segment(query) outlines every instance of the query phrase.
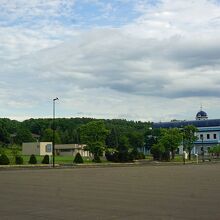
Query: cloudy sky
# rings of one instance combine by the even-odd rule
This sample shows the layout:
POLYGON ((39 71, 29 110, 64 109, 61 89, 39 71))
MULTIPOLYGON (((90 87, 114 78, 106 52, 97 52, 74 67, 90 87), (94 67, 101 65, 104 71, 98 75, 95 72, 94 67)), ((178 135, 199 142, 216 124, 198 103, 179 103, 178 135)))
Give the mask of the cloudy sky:
POLYGON ((107 118, 122 118, 131 120, 154 121, 165 121, 173 119, 193 119, 202 104, 203 108, 208 114, 210 118, 220 118, 220 0, 76 0, 0 0, 0 117, 6 117, 21 120, 29 118, 52 117, 52 99, 59 96, 59 100, 56 104, 56 117, 84 117, 107 118))

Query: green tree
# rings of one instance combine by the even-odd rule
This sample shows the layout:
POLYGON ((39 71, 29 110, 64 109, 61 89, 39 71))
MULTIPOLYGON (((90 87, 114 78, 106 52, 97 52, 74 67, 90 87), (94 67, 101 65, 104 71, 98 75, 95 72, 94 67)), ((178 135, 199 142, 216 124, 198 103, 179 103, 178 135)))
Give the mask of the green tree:
MULTIPOLYGON (((41 141, 50 142, 54 141, 53 140, 53 130, 50 128, 48 128, 44 130, 43 135, 41 139, 41 141)), ((56 130, 55 132, 54 139, 56 144, 62 143, 61 142, 61 140, 58 132, 56 130)))
POLYGON ((187 149, 189 154, 189 160, 191 160, 191 152, 193 148, 194 144, 194 142, 198 139, 196 135, 196 133, 198 130, 195 126, 191 125, 187 125, 189 126, 185 126, 182 131, 183 133, 183 147, 187 149))
POLYGON ((130 148, 131 150, 131 144, 130 146, 129 138, 125 135, 120 135, 119 138, 119 143, 117 151, 118 149, 118 156, 119 162, 127 162, 131 159, 129 153, 130 148))
POLYGON ((19 146, 15 145, 12 145, 11 149, 11 153, 14 159, 16 164, 18 164, 16 162, 16 158, 19 157, 20 153, 21 148, 20 150, 19 146))
POLYGON ((162 134, 162 129, 154 129, 147 127, 147 128, 144 134, 144 140, 145 148, 146 146, 147 150, 151 150, 153 146, 153 145, 157 144, 159 139, 160 139, 160 137, 162 134))
POLYGON ((0 165, 8 165, 10 162, 8 157, 6 156, 8 155, 3 154, 1 155, 0 156, 0 165))
POLYGON ((32 154, 30 157, 29 162, 29 164, 37 164, 37 160, 35 155, 32 154))
POLYGON ((0 123, 0 142, 3 143, 9 143, 10 138, 9 135, 9 134, 5 128, 3 123, 0 123))
POLYGON ((131 132, 129 134, 129 142, 131 146, 131 147, 136 149, 138 148, 142 148, 144 145, 144 133, 135 131, 131 132))
POLYGON ((182 135, 180 130, 176 128, 172 128, 170 129, 162 129, 161 131, 161 135, 159 138, 158 143, 154 145, 152 150, 151 152, 156 154, 158 158, 168 160, 170 160, 170 151, 171 153, 172 159, 174 159, 176 150, 179 146, 182 140, 182 135), (158 154, 160 155, 157 155, 158 154))
POLYGON ((80 133, 81 141, 85 144, 87 145, 85 149, 92 153, 94 157, 94 161, 96 162, 100 161, 100 156, 102 156, 105 148, 105 140, 108 134, 109 134, 109 130, 107 130, 105 126, 103 121, 93 121, 86 124, 87 125, 82 125, 80 128, 80 133))
POLYGON ((118 141, 119 137, 117 129, 114 127, 113 127, 109 133, 106 138, 106 144, 108 148, 118 148, 118 141))
POLYGON ((75 156, 74 161, 73 162, 77 164, 82 163, 84 162, 82 157, 80 153, 78 152, 75 156))
POLYGON ((45 155, 42 161, 42 164, 49 164, 50 160, 49 155, 45 155))
POLYGON ((151 148, 151 153, 153 156, 154 160, 158 160, 160 161, 164 159, 165 159, 165 154, 166 150, 164 146, 161 142, 157 142, 159 143, 155 143, 151 148))
POLYGON ((165 129, 163 133, 163 135, 161 141, 167 151, 170 151, 172 156, 172 159, 174 159, 175 155, 175 153, 177 149, 180 145, 182 141, 182 134, 180 130, 176 128, 171 128, 173 129, 165 129))
POLYGON ((19 155, 18 154, 15 158, 15 164, 16 164, 20 165, 23 164, 23 158, 19 155))
POLYGON ((34 138, 33 138, 31 133, 27 128, 20 126, 17 131, 14 140, 15 143, 20 145, 24 142, 30 142, 34 141, 34 138))

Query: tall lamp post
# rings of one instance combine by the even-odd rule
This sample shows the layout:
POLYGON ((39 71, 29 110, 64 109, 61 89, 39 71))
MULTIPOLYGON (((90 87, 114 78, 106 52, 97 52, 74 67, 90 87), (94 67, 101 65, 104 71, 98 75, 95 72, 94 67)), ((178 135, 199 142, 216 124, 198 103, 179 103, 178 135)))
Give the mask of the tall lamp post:
POLYGON ((55 101, 60 99, 57 98, 57 97, 53 99, 53 136, 52 145, 53 147, 52 148, 53 162, 53 167, 55 167, 55 101))

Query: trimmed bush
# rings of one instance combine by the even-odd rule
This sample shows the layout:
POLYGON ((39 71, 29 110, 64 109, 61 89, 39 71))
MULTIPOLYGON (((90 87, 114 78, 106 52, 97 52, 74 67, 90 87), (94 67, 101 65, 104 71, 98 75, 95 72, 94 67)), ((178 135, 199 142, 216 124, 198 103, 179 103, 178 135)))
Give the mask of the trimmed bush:
POLYGON ((4 154, 3 153, 0 157, 0 165, 8 165, 10 162, 8 157, 4 154))
POLYGON ((49 164, 49 155, 45 155, 42 161, 42 164, 49 164))
POLYGON ((83 163, 84 162, 82 157, 80 153, 77 153, 75 157, 73 162, 79 164, 79 163, 83 163))
POLYGON ((16 156, 15 159, 15 163, 19 165, 19 164, 23 164, 23 158, 20 156, 16 156))
POLYGON ((37 164, 37 160, 35 156, 35 155, 32 154, 30 157, 29 162, 29 164, 37 164))

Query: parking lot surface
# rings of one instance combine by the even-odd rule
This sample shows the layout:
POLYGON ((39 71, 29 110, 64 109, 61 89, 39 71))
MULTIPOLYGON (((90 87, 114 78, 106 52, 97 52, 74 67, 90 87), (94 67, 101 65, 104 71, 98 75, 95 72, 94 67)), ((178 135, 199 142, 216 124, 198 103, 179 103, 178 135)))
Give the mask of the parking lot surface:
POLYGON ((220 210, 219 206, 220 196, 220 164, 212 164, 210 165, 193 165, 161 166, 120 167, 61 169, 34 169, 6 170, 0 171, 0 220, 12 220, 16 219, 21 220, 30 219, 34 220, 51 219, 56 220, 67 219, 118 219, 122 220, 137 219, 184 219, 196 219, 200 220, 204 219, 211 220, 213 219, 220 220, 220 210))

